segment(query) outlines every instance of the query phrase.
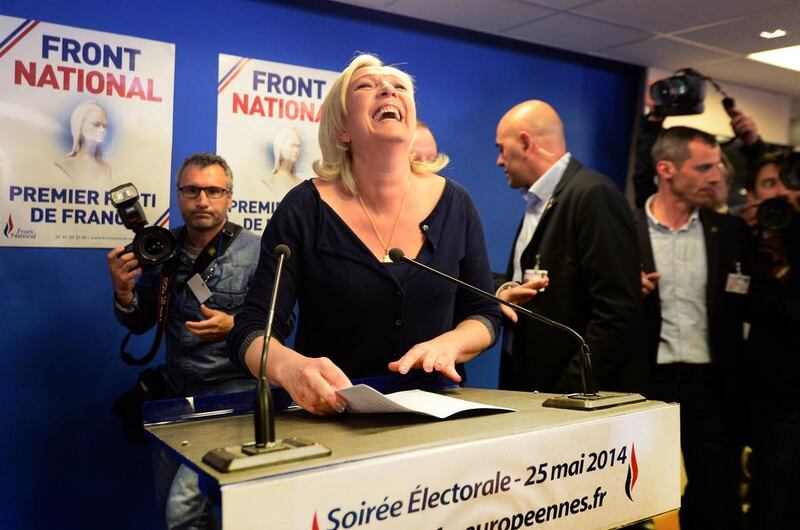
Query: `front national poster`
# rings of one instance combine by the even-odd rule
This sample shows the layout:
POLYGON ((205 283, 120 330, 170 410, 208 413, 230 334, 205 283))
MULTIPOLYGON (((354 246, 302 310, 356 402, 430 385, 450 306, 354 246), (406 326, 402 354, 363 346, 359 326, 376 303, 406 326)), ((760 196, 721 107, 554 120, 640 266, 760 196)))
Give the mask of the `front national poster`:
POLYGON ((304 180, 313 176, 312 163, 321 157, 318 141, 318 129, 323 100, 339 72, 220 54, 219 65, 217 150, 228 162, 234 174, 233 205, 228 215, 231 220, 260 235, 285 193, 304 180))
POLYGON ((169 217, 175 48, 173 44, 0 15, 0 213, 3 229, 0 246, 106 248, 125 244, 133 239, 110 200, 108 190, 125 183, 135 184, 149 223, 168 227, 169 217))

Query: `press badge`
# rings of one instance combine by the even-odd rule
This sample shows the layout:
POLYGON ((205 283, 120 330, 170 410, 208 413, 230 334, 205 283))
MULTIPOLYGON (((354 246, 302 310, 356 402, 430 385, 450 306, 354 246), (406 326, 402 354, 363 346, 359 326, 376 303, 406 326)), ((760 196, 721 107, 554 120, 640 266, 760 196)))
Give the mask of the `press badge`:
MULTIPOLYGON (((525 269, 523 275, 523 281, 527 282, 535 280, 543 279, 548 277, 548 271, 540 268, 540 254, 536 254, 536 260, 535 265, 533 269, 525 269)), ((545 291, 545 287, 538 290, 541 291, 545 291)))
POLYGON ((751 277, 747 275, 743 275, 741 272, 741 266, 738 261, 736 264, 736 273, 728 273, 725 289, 726 292, 745 295, 748 294, 751 277))
POLYGON ((196 273, 187 281, 187 284, 199 303, 202 304, 212 296, 212 293, 205 282, 200 275, 196 273))

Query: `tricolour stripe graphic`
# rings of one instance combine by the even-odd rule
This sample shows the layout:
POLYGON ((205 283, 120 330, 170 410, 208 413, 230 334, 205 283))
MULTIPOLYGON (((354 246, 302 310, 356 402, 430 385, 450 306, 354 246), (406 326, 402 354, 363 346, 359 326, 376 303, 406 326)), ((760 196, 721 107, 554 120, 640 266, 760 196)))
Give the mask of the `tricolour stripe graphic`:
POLYGON ((249 58, 240 58, 234 65, 223 77, 218 84, 218 94, 221 94, 224 90, 239 74, 244 67, 250 60, 249 58))
POLYGON ((29 19, 26 20, 4 39, 0 43, 0 59, 28 34, 39 24, 39 21, 29 19))

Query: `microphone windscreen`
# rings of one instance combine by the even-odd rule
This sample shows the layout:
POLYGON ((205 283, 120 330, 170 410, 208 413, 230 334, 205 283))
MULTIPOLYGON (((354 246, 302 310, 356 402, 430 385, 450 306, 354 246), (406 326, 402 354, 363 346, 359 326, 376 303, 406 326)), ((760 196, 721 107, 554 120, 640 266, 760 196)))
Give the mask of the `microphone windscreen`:
POLYGON ((274 252, 277 258, 278 257, 282 255, 287 259, 290 258, 291 254, 291 250, 290 249, 287 245, 283 244, 279 244, 275 247, 274 252))
POLYGON ((404 256, 404 252, 402 249, 398 248, 394 248, 390 250, 388 254, 392 262, 400 262, 404 256))

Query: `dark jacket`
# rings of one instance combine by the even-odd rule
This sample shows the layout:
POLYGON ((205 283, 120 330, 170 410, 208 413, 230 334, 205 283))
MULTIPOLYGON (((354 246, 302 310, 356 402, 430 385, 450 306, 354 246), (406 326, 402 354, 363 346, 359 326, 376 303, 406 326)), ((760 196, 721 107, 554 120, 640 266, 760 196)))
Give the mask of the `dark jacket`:
MULTIPOLYGON (((607 390, 638 390, 645 365, 641 352, 641 327, 640 262, 631 212, 623 195, 609 178, 587 168, 572 158, 546 207, 530 243, 522 254, 521 269, 533 268, 538 254, 540 268, 548 270, 549 286, 526 305, 535 312, 573 328, 585 338, 592 352, 598 389, 607 390)), ((501 359, 500 387, 506 389, 535 390, 550 392, 580 392, 578 356, 579 346, 576 339, 563 331, 520 316, 520 321, 512 327, 513 339, 510 353, 506 341, 501 359)), ((511 277, 513 269, 513 249, 506 276, 511 277)))
MULTIPOLYGON (((738 262, 743 273, 750 275, 752 260, 752 244, 750 235, 744 222, 737 217, 718 213, 705 209, 700 209, 700 217, 706 246, 707 270, 706 303, 709 347, 712 361, 718 368, 720 391, 734 391, 741 377, 742 357, 744 344, 743 329, 747 307, 747 295, 727 292, 725 288, 729 273, 736 272, 738 262)), ((652 368, 656 363, 661 327, 661 307, 658 286, 655 291, 644 298, 644 307, 647 353, 647 358, 652 368)), ((656 270, 649 234, 647 214, 644 209, 638 209, 635 214, 639 243, 642 253, 643 270, 650 273, 656 270)))

